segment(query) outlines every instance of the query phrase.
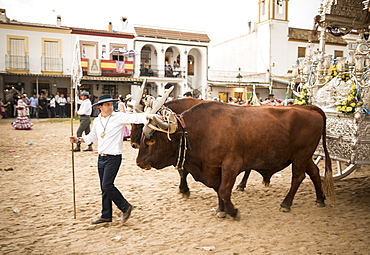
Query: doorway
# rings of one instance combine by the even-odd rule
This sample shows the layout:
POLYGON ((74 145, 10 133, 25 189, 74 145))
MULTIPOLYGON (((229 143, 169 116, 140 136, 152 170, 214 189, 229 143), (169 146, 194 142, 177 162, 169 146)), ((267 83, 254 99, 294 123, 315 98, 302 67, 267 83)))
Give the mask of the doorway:
POLYGON ((226 102, 227 104, 228 100, 228 93, 224 92, 219 92, 219 96, 217 97, 219 97, 219 101, 222 102, 226 102))

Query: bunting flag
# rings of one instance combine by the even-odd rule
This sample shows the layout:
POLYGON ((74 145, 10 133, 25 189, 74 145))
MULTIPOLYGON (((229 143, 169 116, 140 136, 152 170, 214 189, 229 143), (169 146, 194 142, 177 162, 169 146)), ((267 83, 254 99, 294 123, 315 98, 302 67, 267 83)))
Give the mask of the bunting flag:
POLYGON ((102 71, 101 72, 101 67, 100 60, 98 59, 88 59, 88 67, 87 74, 90 75, 97 75, 97 76, 101 75, 102 71))
POLYGON ((125 62, 123 61, 116 61, 116 72, 119 73, 124 73, 125 71, 125 62))
POLYGON ((80 84, 80 81, 83 75, 81 64, 80 50, 79 41, 79 37, 77 37, 76 40, 75 44, 73 57, 72 61, 71 74, 71 78, 72 88, 76 89, 80 84))

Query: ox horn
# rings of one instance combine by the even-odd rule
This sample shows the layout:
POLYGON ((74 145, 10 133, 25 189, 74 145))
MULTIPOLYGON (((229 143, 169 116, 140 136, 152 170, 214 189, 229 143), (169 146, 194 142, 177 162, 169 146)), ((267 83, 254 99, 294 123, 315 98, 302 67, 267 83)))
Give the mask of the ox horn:
MULTIPOLYGON (((161 107, 165 102, 167 98, 174 88, 174 86, 170 87, 160 100, 155 104, 150 113, 151 114, 155 114, 161 107)), ((154 131, 153 129, 152 129, 146 124, 143 129, 143 132, 146 138, 150 138, 154 131)), ((167 129, 169 124, 162 121, 154 117, 153 120, 160 128, 165 127, 162 129, 167 129)))
POLYGON ((164 130, 167 130, 169 127, 169 123, 163 122, 165 121, 161 121, 160 119, 155 116, 153 118, 153 123, 160 128, 164 130))
POLYGON ((157 103, 155 104, 150 113, 153 114, 154 114, 160 109, 167 99, 169 95, 172 91, 174 88, 174 86, 172 86, 166 91, 168 92, 165 92, 163 97, 159 99, 157 103))
POLYGON ((137 96, 136 101, 134 106, 134 110, 139 113, 142 113, 143 111, 143 107, 140 103, 143 95, 146 82, 146 79, 144 79, 137 96))

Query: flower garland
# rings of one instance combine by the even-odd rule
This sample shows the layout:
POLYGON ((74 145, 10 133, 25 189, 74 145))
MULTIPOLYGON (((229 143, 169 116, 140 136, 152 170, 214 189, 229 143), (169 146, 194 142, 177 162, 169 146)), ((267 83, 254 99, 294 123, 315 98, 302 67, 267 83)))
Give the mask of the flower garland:
MULTIPOLYGON (((344 74, 342 74, 341 79, 346 82, 347 81, 351 78, 350 77, 348 73, 349 71, 349 67, 348 63, 345 63, 344 68, 344 74)), ((337 63, 335 63, 329 71, 330 74, 329 81, 336 77, 338 74, 337 67, 337 63)))
POLYGON ((360 98, 360 92, 355 84, 352 84, 351 89, 351 90, 348 94, 346 99, 341 101, 340 105, 337 106, 337 111, 341 112, 344 114, 350 114, 355 112, 356 108, 356 107, 360 107, 362 104, 359 102, 360 98))
POLYGON ((312 104, 310 102, 309 93, 307 87, 308 86, 303 86, 302 89, 297 97, 295 98, 294 103, 294 104, 303 105, 308 105, 312 104))

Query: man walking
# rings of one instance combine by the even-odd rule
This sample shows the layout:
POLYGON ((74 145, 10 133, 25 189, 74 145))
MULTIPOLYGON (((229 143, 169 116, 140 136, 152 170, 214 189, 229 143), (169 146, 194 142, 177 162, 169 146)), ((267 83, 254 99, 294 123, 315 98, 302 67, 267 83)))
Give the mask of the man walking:
POLYGON ((89 134, 79 138, 75 137, 70 137, 70 143, 84 143, 89 144, 98 139, 98 170, 100 181, 100 185, 102 193, 102 206, 101 217, 97 220, 92 222, 92 224, 98 224, 112 221, 112 201, 123 213, 123 222, 126 222, 129 218, 133 207, 123 196, 119 190, 115 187, 114 182, 118 172, 122 160, 123 130, 126 123, 146 123, 148 119, 152 119, 154 115, 145 113, 134 113, 114 112, 113 107, 113 102, 118 101, 118 99, 113 99, 111 95, 103 95, 99 97, 99 102, 93 105, 98 105, 101 112, 98 117, 94 120, 91 132, 89 134))
MULTIPOLYGON (((77 137, 81 137, 84 131, 87 136, 90 132, 90 127, 91 121, 90 116, 92 111, 92 107, 91 102, 89 98, 89 92, 85 91, 81 93, 80 98, 79 100, 77 96, 78 92, 77 90, 76 93, 76 100, 77 104, 80 104, 78 111, 76 109, 76 114, 80 116, 79 117, 80 124, 77 130, 77 137)), ((77 152, 81 151, 80 146, 80 142, 78 142, 76 147, 73 151, 77 152)), ((92 151, 92 143, 90 143, 89 145, 88 143, 88 148, 83 151, 92 151)))

